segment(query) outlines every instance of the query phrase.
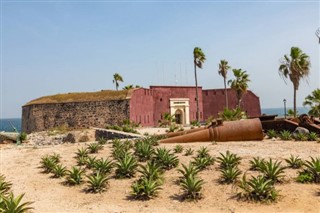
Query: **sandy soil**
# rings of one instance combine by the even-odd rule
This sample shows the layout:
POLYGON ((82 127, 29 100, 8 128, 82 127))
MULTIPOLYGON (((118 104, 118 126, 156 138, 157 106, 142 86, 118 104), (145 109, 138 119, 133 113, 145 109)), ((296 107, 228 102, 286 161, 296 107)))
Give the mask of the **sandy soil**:
MULTIPOLYGON (((108 190, 100 194, 85 193, 86 183, 79 186, 69 186, 63 185, 64 179, 58 179, 50 178, 50 174, 41 173, 40 162, 41 157, 55 152, 62 156, 62 164, 69 168, 77 163, 74 158, 77 149, 85 146, 89 143, 76 143, 50 146, 29 146, 1 145, 0 156, 1 163, 0 172, 5 175, 7 180, 13 183, 12 191, 16 194, 26 193, 23 201, 33 201, 34 212, 161 212, 320 212, 320 198, 319 194, 320 184, 298 184, 293 180, 297 175, 297 170, 286 169, 285 183, 275 185, 281 195, 278 202, 270 204, 251 203, 236 200, 233 196, 237 190, 231 185, 222 185, 217 182, 219 178, 218 163, 216 163, 207 170, 201 172, 199 176, 205 180, 203 199, 197 202, 182 201, 182 192, 176 181, 180 175, 174 168, 164 174, 165 182, 157 197, 148 201, 138 201, 130 199, 130 185, 138 178, 120 180, 111 177, 108 190)), ((303 159, 307 159, 311 156, 320 158, 320 143, 310 142, 276 141, 265 140, 263 141, 241 142, 227 142, 214 144, 208 143, 190 143, 182 145, 186 148, 190 147, 196 150, 203 146, 208 147, 212 155, 216 157, 228 150, 242 157, 240 169, 246 172, 249 168, 249 160, 253 157, 271 158, 284 161, 281 163, 285 165, 284 159, 291 155, 298 155, 303 159)), ((111 145, 107 144, 96 156, 105 158, 110 156, 111 145)), ((193 157, 178 154, 181 163, 188 163, 193 157)), ((177 144, 160 144, 168 148, 172 148, 177 144)), ((248 170, 247 175, 254 174, 248 170)))

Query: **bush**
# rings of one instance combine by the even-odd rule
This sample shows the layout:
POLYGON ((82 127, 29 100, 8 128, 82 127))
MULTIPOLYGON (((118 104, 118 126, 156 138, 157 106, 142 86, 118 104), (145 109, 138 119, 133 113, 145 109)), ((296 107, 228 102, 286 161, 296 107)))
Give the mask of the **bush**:
POLYGON ((97 174, 93 174, 89 176, 87 176, 88 180, 87 182, 88 184, 88 191, 95 193, 100 193, 106 190, 108 183, 108 178, 105 174, 101 174, 100 172, 95 173, 97 174))
POLYGON ((136 199, 148 200, 153 197, 156 196, 157 192, 162 189, 160 186, 160 185, 159 181, 152 179, 145 178, 141 178, 132 184, 131 189, 132 189, 132 193, 136 199))
POLYGON ((221 177, 220 182, 223 183, 228 183, 226 184, 234 183, 242 173, 235 165, 234 167, 230 167, 222 168, 220 169, 221 175, 221 177))
POLYGON ((277 131, 273 129, 269 129, 267 132, 267 135, 269 139, 276 138, 277 136, 277 131))
POLYGON ((291 140, 292 139, 292 135, 290 131, 286 130, 282 130, 284 131, 280 131, 280 138, 283 140, 291 140))
POLYGON ((26 140, 27 138, 27 134, 25 132, 21 132, 21 134, 19 136, 20 141, 22 142, 26 140))
POLYGON ((187 199, 194 200, 198 200, 202 198, 201 190, 204 183, 205 182, 201 179, 193 175, 188 175, 190 176, 183 177, 180 184, 185 193, 184 196, 187 199))
POLYGON ((175 153, 182 153, 183 149, 183 146, 179 144, 175 146, 173 150, 174 150, 175 153))
POLYGON ((228 150, 225 155, 221 153, 220 152, 220 157, 217 158, 220 163, 220 168, 234 167, 238 165, 239 163, 240 165, 240 162, 241 158, 235 154, 232 153, 228 150))
POLYGON ((240 107, 236 107, 238 108, 232 109, 224 108, 224 111, 219 113, 218 114, 221 119, 222 117, 222 120, 227 121, 231 121, 243 119, 246 119, 247 117, 246 113, 243 111, 242 111, 240 107))
POLYGON ((11 193, 7 196, 0 195, 0 212, 11 213, 22 213, 27 212, 32 209, 34 208, 32 207, 29 206, 34 202, 30 202, 20 203, 22 199, 24 196, 24 194, 19 195, 16 197, 14 197, 13 193, 11 193))
POLYGON ((306 183, 307 182, 320 183, 320 158, 314 158, 312 156, 310 161, 307 160, 304 164, 304 165, 306 168, 301 172, 299 172, 299 175, 297 179, 298 182, 306 183))
POLYGON ((291 157, 284 160, 288 163, 288 167, 290 168, 297 169, 302 167, 303 163, 303 162, 299 156, 296 156, 296 157, 291 154, 290 156, 291 157))
POLYGON ((250 165, 250 170, 255 171, 261 171, 264 163, 265 163, 265 160, 263 159, 258 158, 260 157, 255 158, 255 156, 253 159, 249 161, 249 162, 251 166, 250 165))
POLYGON ((311 141, 317 141, 318 139, 318 134, 314 132, 310 132, 308 136, 308 140, 311 141))
POLYGON ((268 161, 263 162, 262 166, 261 171, 264 175, 264 178, 268 180, 270 180, 274 183, 277 182, 281 182, 281 180, 284 176, 284 170, 285 168, 281 166, 281 161, 277 161, 273 162, 272 159, 268 159, 270 160, 268 161))

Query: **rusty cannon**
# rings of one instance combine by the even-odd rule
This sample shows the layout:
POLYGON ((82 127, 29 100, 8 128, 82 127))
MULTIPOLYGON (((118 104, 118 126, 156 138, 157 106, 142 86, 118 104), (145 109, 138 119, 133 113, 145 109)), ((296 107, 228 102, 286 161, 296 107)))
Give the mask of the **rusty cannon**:
POLYGON ((201 129, 197 131, 169 138, 161 140, 160 139, 160 143, 180 143, 197 142, 218 141, 216 142, 235 141, 261 140, 263 139, 263 132, 261 123, 259 119, 255 118, 256 119, 251 119, 235 121, 225 122, 218 126, 201 129))

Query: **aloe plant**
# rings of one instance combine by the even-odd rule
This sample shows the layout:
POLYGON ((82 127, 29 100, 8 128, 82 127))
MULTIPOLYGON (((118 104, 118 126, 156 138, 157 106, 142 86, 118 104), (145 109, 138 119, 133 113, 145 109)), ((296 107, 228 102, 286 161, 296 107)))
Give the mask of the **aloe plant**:
POLYGON ((21 201, 24 196, 24 194, 19 195, 16 197, 14 197, 13 193, 11 193, 7 196, 1 196, 0 194, 0 212, 13 213, 23 213, 27 212, 32 209, 34 208, 30 206, 33 202, 27 202, 21 203, 21 201))
POLYGON ((148 161, 146 165, 139 165, 140 169, 139 167, 138 171, 142 176, 143 178, 156 180, 160 180, 162 176, 162 172, 161 167, 157 164, 153 162, 149 161, 148 161))
POLYGON ((318 134, 314 132, 310 132, 308 136, 308 140, 311 141, 317 141, 319 137, 318 138, 318 134))
POLYGON ((199 170, 203 170, 207 168, 209 166, 214 164, 215 159, 213 157, 209 156, 205 157, 200 157, 202 158, 198 157, 194 158, 194 161, 192 161, 192 164, 196 166, 199 170))
POLYGON ((312 156, 310 161, 307 160, 304 165, 305 165, 306 169, 306 170, 312 177, 312 182, 316 183, 320 183, 320 158, 314 158, 312 156))
POLYGON ((102 145, 98 143, 91 143, 93 144, 89 144, 87 148, 89 153, 93 154, 94 153, 98 153, 100 149, 101 150, 103 149, 103 145, 102 145))
POLYGON ((238 198, 240 199, 258 201, 275 201, 278 196, 278 192, 275 188, 271 179, 266 179, 262 176, 254 177, 252 176, 250 180, 246 180, 246 175, 243 175, 243 177, 241 181, 237 184, 241 191, 237 194, 238 198))
POLYGON ((94 168, 97 161, 97 160, 95 156, 89 156, 86 158, 86 162, 85 163, 87 168, 89 169, 94 168))
POLYGON ((109 174, 111 172, 115 165, 113 161, 107 158, 108 159, 104 159, 102 158, 98 160, 97 159, 94 165, 93 166, 93 167, 95 171, 100 173, 101 174, 109 174))
POLYGON ((135 144, 135 150, 134 154, 138 157, 139 161, 146 161, 151 159, 154 153, 154 149, 152 145, 147 141, 143 140, 139 141, 138 140, 135 144))
POLYGON ((226 153, 227 154, 220 153, 220 157, 217 158, 220 163, 220 168, 224 168, 237 166, 239 163, 240 165, 241 157, 237 156, 236 154, 232 153, 228 150, 226 153))
POLYGON ((107 143, 107 139, 103 138, 105 137, 101 137, 98 139, 98 143, 102 145, 105 145, 107 143))
POLYGON ((284 170, 285 168, 281 166, 281 161, 274 161, 273 163, 272 159, 269 159, 269 161, 265 161, 263 164, 261 171, 263 174, 265 179, 272 180, 270 181, 277 182, 281 182, 281 180, 284 176, 284 170))
POLYGON ((180 184, 185 193, 185 195, 184 195, 186 199, 197 200, 202 198, 201 190, 204 183, 204 181, 196 176, 190 175, 181 179, 180 184))
POLYGON ((143 178, 142 178, 132 184, 131 188, 132 190, 132 194, 134 195, 135 199, 149 200, 151 198, 157 195, 157 192, 162 189, 160 185, 159 181, 153 179, 143 178))
POLYGON ((169 150, 163 147, 163 148, 160 147, 155 150, 155 154, 153 160, 156 163, 162 168, 167 170, 171 169, 175 167, 179 164, 179 160, 177 156, 176 156, 169 150))
POLYGON ((175 146, 173 150, 174 150, 174 153, 182 153, 183 151, 183 146, 179 144, 175 146))
POLYGON ((76 153, 76 158, 83 157, 87 157, 89 153, 88 149, 83 147, 80 148, 82 149, 78 149, 76 153))
POLYGON ((194 151, 192 148, 189 148, 185 150, 185 154, 184 155, 186 156, 193 155, 194 151))
POLYGON ((209 151, 207 147, 200 147, 198 151, 197 149, 197 158, 203 158, 209 156, 210 156, 209 151))
POLYGON ((264 159, 260 159, 258 156, 257 158, 253 157, 253 159, 249 161, 249 162, 251 166, 250 165, 250 170, 257 171, 261 171, 262 166, 263 168, 263 164, 265 161, 264 159))
POLYGON ((83 181, 84 170, 80 168, 73 166, 70 171, 69 169, 67 172, 67 183, 69 183, 71 185, 78 185, 82 183, 83 181))
POLYGON ((120 178, 129 178, 133 177, 136 172, 137 167, 138 165, 136 160, 133 155, 127 153, 122 157, 124 158, 117 159, 116 166, 116 170, 115 172, 117 177, 120 178))
POLYGON ((220 169, 221 175, 220 182, 223 183, 228 183, 226 184, 234 183, 242 173, 236 166, 232 167, 228 167, 222 168, 220 169))
POLYGON ((185 164, 181 164, 182 168, 183 169, 178 169, 178 172, 182 174, 185 179, 188 176, 196 176, 200 171, 200 169, 191 162, 190 161, 187 167, 185 164))
POLYGON ((96 173, 89 176, 87 176, 88 180, 87 182, 88 184, 88 191, 95 193, 100 193, 106 190, 108 183, 109 178, 106 175, 99 172, 96 173))
POLYGON ((40 162, 41 164, 41 168, 43 168, 45 173, 49 173, 52 172, 53 168, 55 167, 57 163, 57 159, 53 158, 50 156, 44 156, 46 157, 42 157, 40 162))
POLYGON ((282 141, 283 140, 291 140, 292 138, 292 133, 290 131, 286 130, 282 130, 281 132, 280 130, 280 135, 279 135, 282 141))
POLYGON ((294 139, 297 141, 307 141, 308 139, 308 135, 300 132, 294 134, 294 139))
POLYGON ((299 159, 299 156, 293 156, 291 153, 290 158, 285 159, 285 160, 288 164, 288 167, 291 168, 296 169, 301 168, 304 162, 303 161, 300 157, 299 159))
POLYGON ((88 156, 79 156, 75 159, 77 159, 77 165, 80 166, 86 165, 87 163, 88 156))
POLYGON ((267 134, 268 138, 272 139, 270 138, 276 138, 278 134, 277 135, 277 131, 273 129, 269 129, 266 134, 267 134))
POLYGON ((67 171, 66 167, 60 164, 56 164, 52 171, 52 173, 55 175, 52 177, 57 178, 59 178, 65 176, 67 172, 67 171))
POLYGON ((0 195, 1 195, 5 194, 9 192, 12 186, 12 183, 5 180, 5 176, 4 175, 0 175, 0 195))

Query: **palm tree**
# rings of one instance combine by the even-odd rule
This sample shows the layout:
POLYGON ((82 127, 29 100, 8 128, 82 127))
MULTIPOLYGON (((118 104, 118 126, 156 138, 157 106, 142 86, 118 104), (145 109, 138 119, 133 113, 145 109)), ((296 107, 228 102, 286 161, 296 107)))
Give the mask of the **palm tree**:
POLYGON ((294 117, 296 117, 296 93, 299 87, 300 80, 307 77, 309 75, 310 65, 309 56, 302 52, 302 50, 297 47, 292 47, 291 50, 290 54, 290 58, 286 55, 284 55, 284 58, 280 60, 281 65, 279 67, 279 74, 285 78, 289 78, 293 84, 294 92, 294 117))
POLYGON ((116 89, 118 92, 119 82, 123 82, 123 79, 121 75, 117 73, 116 72, 113 76, 113 83, 115 83, 116 87, 116 89))
POLYGON ((309 95, 306 97, 304 103, 303 101, 303 106, 307 106, 307 105, 311 107, 311 111, 310 109, 309 114, 320 118, 320 89, 316 89, 311 93, 313 94, 309 95))
POLYGON ((197 69, 195 68, 202 68, 202 65, 206 59, 205 56, 205 55, 199 47, 195 47, 193 52, 194 58, 194 65, 195 75, 196 93, 196 106, 197 110, 196 117, 197 115, 197 120, 200 121, 199 101, 198 98, 198 90, 197 73, 197 69))
POLYGON ((229 80, 228 83, 231 87, 232 89, 236 91, 237 99, 238 103, 237 104, 239 108, 240 106, 243 95, 247 92, 248 86, 248 82, 250 82, 249 76, 246 71, 244 71, 241 69, 234 69, 232 70, 235 77, 235 79, 233 80, 229 80))
POLYGON ((225 96, 226 108, 228 108, 228 99, 227 90, 226 83, 227 73, 230 68, 232 68, 228 65, 228 61, 224 60, 221 60, 219 65, 219 69, 218 73, 224 78, 225 96))

